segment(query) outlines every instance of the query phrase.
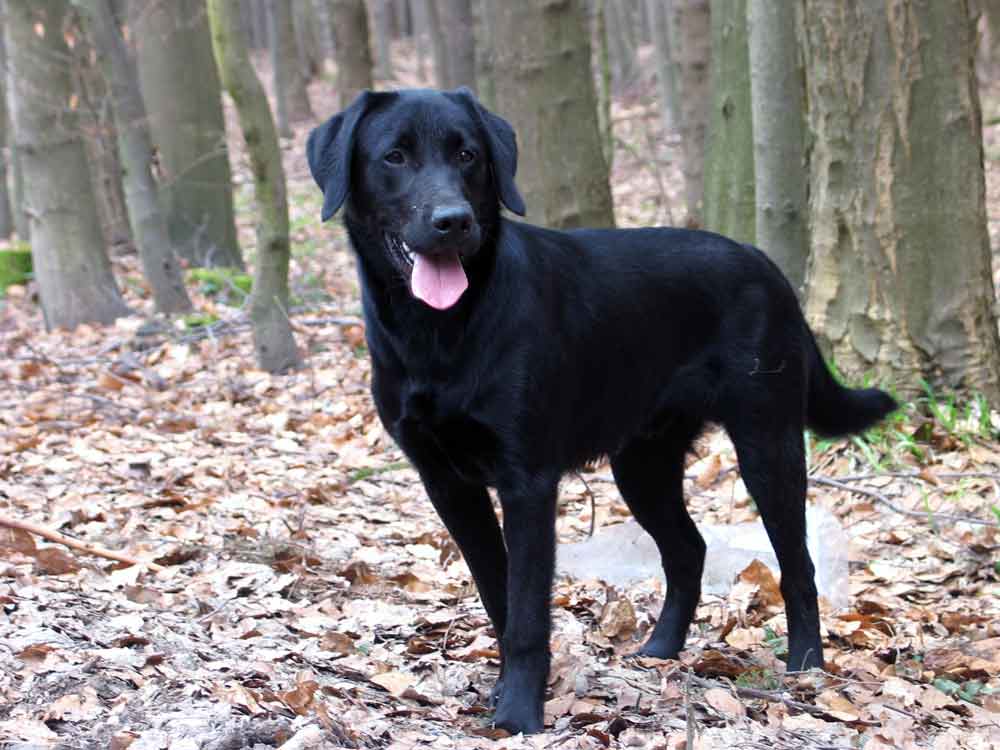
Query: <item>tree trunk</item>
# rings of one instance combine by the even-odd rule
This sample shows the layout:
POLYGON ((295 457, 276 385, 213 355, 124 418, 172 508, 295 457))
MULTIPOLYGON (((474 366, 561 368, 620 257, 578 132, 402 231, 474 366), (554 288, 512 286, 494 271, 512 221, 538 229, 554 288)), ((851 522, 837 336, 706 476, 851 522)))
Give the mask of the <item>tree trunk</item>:
POLYGON ((160 195, 165 207, 171 241, 185 260, 194 265, 242 267, 234 220, 231 172, 226 141, 219 80, 213 56, 203 0, 130 0, 129 8, 142 93, 150 119, 150 127, 160 171, 160 195))
POLYGON ((710 93, 709 83, 711 43, 709 0, 672 0, 671 37, 679 87, 681 148, 686 203, 689 226, 700 226, 703 220, 704 164, 710 93))
POLYGON ((6 103, 7 82, 5 73, 7 69, 5 48, 3 42, 2 25, 0 25, 0 239, 9 239, 15 230, 14 221, 11 208, 11 197, 8 191, 8 163, 13 159, 13 153, 7 150, 8 142, 8 113, 6 103))
POLYGON ((624 89, 635 80, 637 73, 636 48, 628 10, 622 0, 603 0, 603 7, 613 80, 616 90, 624 89))
POLYGON ((922 378, 936 386, 974 390, 1000 405, 1000 348, 993 308, 994 296, 986 218, 981 117, 973 60, 975 35, 966 2, 942 3, 931 0, 899 0, 881 5, 859 0, 806 0, 803 35, 813 148, 811 153, 810 210, 813 250, 808 273, 806 317, 841 370, 856 375, 874 370, 879 377, 893 380, 903 394, 919 392, 922 378))
POLYGON ((408 0, 396 0, 392 3, 395 20, 395 26, 399 37, 408 37, 413 35, 413 28, 410 5, 408 0))
POLYGON ((138 249, 145 276, 151 286, 157 313, 177 313, 189 311, 192 306, 183 284, 183 274, 169 239, 165 219, 160 208, 151 168, 154 159, 145 107, 140 91, 137 71, 129 57, 112 4, 112 0, 75 0, 86 14, 94 47, 98 52, 110 92, 121 162, 123 166, 125 195, 133 236, 138 249))
POLYGON ((317 25, 316 34, 320 59, 320 73, 325 72, 328 68, 329 64, 335 60, 335 49, 333 33, 332 4, 330 0, 313 0, 314 5, 313 9, 317 25))
POLYGON ((654 44, 657 82, 661 101, 661 115, 666 133, 670 134, 679 131, 680 117, 676 69, 672 62, 672 44, 670 24, 670 2, 677 2, 681 0, 647 0, 646 5, 650 28, 649 32, 654 44))
POLYGON ((475 62, 475 45, 474 22, 472 7, 472 0, 437 0, 442 30, 448 37, 447 59, 448 69, 448 88, 465 86, 475 91, 476 87, 475 62))
MULTIPOLYGON (((477 0, 474 6, 477 21, 474 25, 475 41, 475 62, 478 99, 489 109, 495 108, 495 55, 494 32, 489 22, 490 12, 485 5, 491 0, 477 0)), ((413 18, 416 22, 416 13, 413 18)))
POLYGON ((301 357, 295 342, 288 314, 289 304, 288 275, 290 255, 289 222, 285 180, 277 134, 265 92, 252 66, 239 22, 239 0, 208 0, 212 42, 221 78, 237 109, 254 177, 257 221, 257 248, 253 288, 250 303, 257 363, 260 368, 272 373, 283 372, 301 365, 301 357))
POLYGON ((333 27, 337 65, 337 86, 340 110, 346 108, 361 91, 373 88, 372 60, 369 45, 368 20, 363 0, 333 0, 333 27))
POLYGON ((298 62, 298 54, 292 12, 287 0, 269 0, 269 47, 274 85, 278 131, 281 136, 290 138, 292 134, 291 123, 314 120, 309 101, 305 78, 301 74, 298 62))
POLYGON ((742 242, 754 243, 755 239, 755 219, 753 141, 746 17, 746 0, 713 0, 711 7, 712 45, 711 106, 704 172, 705 176, 704 214, 706 228, 742 242))
POLYGON ((318 75, 322 67, 321 41, 320 37, 321 29, 318 16, 311 0, 302 0, 292 5, 292 16, 295 44, 298 55, 299 73, 303 81, 303 88, 318 75))
POLYGON ((430 38, 434 64, 436 87, 440 89, 451 89, 450 72, 448 60, 448 51, 445 40, 445 33, 441 23, 441 15, 438 7, 437 0, 418 0, 423 4, 427 30, 430 38))
POLYGON ((807 221, 807 191, 808 175, 805 146, 804 74, 800 62, 796 34, 796 18, 789 8, 768 0, 748 0, 749 46, 756 211, 756 242, 779 266, 801 297, 809 244, 807 221))
POLYGON ((582 0, 511 0, 501 3, 484 3, 489 9, 496 42, 496 95, 498 112, 510 120, 518 134, 520 149, 518 183, 525 198, 530 221, 554 227, 613 226, 614 219, 607 166, 602 153, 590 59, 589 34, 582 0))
POLYGON ((391 43, 392 39, 391 26, 392 9, 390 5, 390 0, 368 0, 376 48, 375 63, 375 77, 384 80, 394 78, 394 72, 391 53, 391 43))
POLYGON ((130 312, 120 295, 105 250, 75 109, 69 68, 70 52, 62 31, 68 5, 62 0, 51 0, 42 6, 31 0, 7 0, 4 29, 8 61, 9 104, 12 111, 13 133, 23 170, 25 208, 30 218, 33 265, 47 328, 73 328, 85 322, 109 323, 130 312))
POLYGON ((610 173, 613 164, 614 152, 614 133, 612 119, 612 80, 608 40, 607 17, 605 11, 606 0, 595 0, 591 7, 592 28, 591 38, 597 46, 597 54, 591 58, 595 68, 594 75, 596 86, 598 124, 604 157, 610 173))

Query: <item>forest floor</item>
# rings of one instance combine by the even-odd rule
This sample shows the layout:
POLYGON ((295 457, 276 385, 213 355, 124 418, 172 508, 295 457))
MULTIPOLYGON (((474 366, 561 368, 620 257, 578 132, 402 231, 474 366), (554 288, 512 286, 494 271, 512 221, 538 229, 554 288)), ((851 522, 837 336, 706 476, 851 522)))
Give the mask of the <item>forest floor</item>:
MULTIPOLYGON (((308 359, 305 370, 277 377, 254 370, 250 332, 237 290, 206 283, 192 288, 200 315, 157 329, 140 314, 108 327, 46 333, 31 285, 13 289, 0 304, 0 517, 28 522, 162 566, 126 565, 71 550, 31 532, 0 528, 0 748, 235 750, 242 748, 856 748, 1000 748, 1000 450, 997 416, 938 396, 910 404, 888 425, 852 442, 810 443, 810 502, 834 513, 849 536, 849 604, 838 611, 823 605, 827 671, 786 677, 782 660, 786 624, 772 572, 755 564, 743 571, 728 594, 704 597, 686 650, 678 662, 634 658, 663 600, 663 584, 654 578, 625 588, 560 576, 554 591, 553 663, 544 735, 509 737, 493 729, 487 699, 497 673, 497 645, 464 565, 425 498, 417 476, 380 426, 373 411, 353 263, 340 223, 319 224, 319 198, 304 162, 305 124, 285 149, 293 213, 295 334, 308 359)), ((622 226, 683 221, 675 150, 664 139, 647 81, 616 102, 615 199, 622 226)), ((687 473, 691 512, 699 523, 725 524, 756 519, 726 437, 715 431, 700 439, 687 473)), ((563 482, 558 530, 560 542, 579 541, 628 517, 603 465, 563 482)), ((245 155, 234 130, 231 147, 236 167, 241 240, 252 258, 253 202, 245 155)), ((987 109, 991 228, 1000 220, 999 95, 987 109)), ((133 255, 114 258, 117 276, 133 309, 147 314, 152 304, 133 255)), ((334 111, 332 88, 319 82, 312 91, 318 118, 334 111)), ((408 84, 417 78, 401 58, 399 78, 408 84)))

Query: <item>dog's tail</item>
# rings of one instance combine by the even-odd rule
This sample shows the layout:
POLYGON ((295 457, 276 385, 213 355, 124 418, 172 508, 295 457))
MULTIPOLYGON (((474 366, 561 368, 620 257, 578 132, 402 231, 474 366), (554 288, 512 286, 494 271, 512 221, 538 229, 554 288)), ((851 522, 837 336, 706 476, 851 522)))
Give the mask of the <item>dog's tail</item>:
POLYGON ((806 326, 807 346, 811 348, 808 358, 808 396, 806 415, 807 425, 820 435, 834 437, 860 432, 873 425, 896 409, 898 405, 892 397, 883 391, 875 388, 855 389, 846 388, 835 381, 822 356, 811 331, 806 326))

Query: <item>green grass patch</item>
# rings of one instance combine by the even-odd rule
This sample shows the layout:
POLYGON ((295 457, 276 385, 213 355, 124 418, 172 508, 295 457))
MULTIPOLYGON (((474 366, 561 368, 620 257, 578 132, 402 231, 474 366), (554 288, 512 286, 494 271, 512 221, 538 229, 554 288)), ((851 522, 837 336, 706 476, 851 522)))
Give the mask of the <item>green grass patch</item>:
POLYGON ((217 298, 224 303, 233 306, 238 306, 244 303, 252 289, 252 277, 239 269, 218 267, 220 268, 195 268, 188 271, 188 281, 197 284, 199 291, 207 296, 217 298))
POLYGON ((375 467, 367 467, 356 470, 349 477, 349 482, 353 484, 357 482, 384 473, 409 468, 410 464, 404 461, 390 463, 383 466, 375 467))
POLYGON ((23 242, 19 242, 6 249, 0 249, 0 295, 2 295, 8 287, 25 283, 32 278, 33 266, 30 245, 23 242))

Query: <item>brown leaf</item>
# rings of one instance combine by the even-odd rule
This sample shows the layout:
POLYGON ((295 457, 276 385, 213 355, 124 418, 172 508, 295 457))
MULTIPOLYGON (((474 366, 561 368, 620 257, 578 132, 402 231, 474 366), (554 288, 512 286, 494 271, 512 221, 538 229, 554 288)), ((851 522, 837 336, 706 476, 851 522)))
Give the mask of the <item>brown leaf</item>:
POLYGON ((394 671, 379 673, 369 678, 371 682, 383 688, 395 697, 399 697, 403 695, 407 689, 414 685, 419 680, 415 675, 394 671))
POLYGON ((830 715, 842 721, 856 721, 860 718, 860 714, 857 708, 845 697, 835 690, 825 690, 816 697, 816 705, 822 708, 830 715))
POLYGON ((769 568, 759 560, 755 559, 737 575, 737 580, 758 586, 757 601, 767 608, 780 608, 783 604, 783 600, 777 580, 769 568))
POLYGON ((631 603, 626 597, 619 597, 606 603, 602 611, 598 625, 601 633, 609 639, 621 639, 629 637, 634 633, 636 626, 636 613, 631 603))
POLYGON ((706 489, 714 484, 719 475, 721 468, 721 459, 719 454, 715 453, 706 459, 702 468, 695 481, 696 485, 701 489, 706 489))
POLYGON ((733 695, 731 691, 720 688, 711 688, 705 691, 704 697, 707 703, 720 713, 730 718, 744 718, 746 715, 746 708, 738 698, 733 695))

